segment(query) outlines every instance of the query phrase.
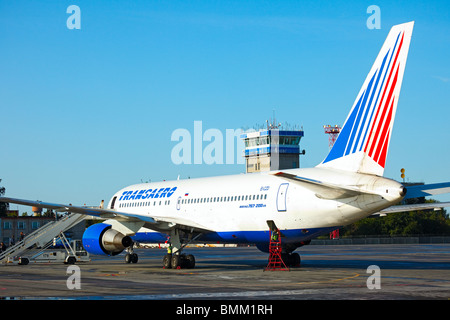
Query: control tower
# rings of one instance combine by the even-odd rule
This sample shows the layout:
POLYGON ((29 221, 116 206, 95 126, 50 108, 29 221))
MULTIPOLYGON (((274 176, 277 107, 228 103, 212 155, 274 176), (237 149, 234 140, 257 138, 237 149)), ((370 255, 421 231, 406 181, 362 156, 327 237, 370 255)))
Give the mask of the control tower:
POLYGON ((299 143, 304 134, 303 130, 286 130, 282 128, 281 124, 276 125, 267 121, 267 128, 252 132, 244 133, 240 136, 244 141, 245 148, 243 154, 246 161, 246 173, 297 168, 299 168, 300 163, 299 154, 305 154, 305 150, 300 151, 299 143))

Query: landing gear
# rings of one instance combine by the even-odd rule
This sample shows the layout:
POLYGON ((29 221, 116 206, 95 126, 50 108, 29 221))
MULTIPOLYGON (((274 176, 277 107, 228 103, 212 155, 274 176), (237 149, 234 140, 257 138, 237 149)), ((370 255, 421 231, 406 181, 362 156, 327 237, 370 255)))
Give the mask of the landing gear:
POLYGON ((136 253, 128 254, 128 252, 125 256, 125 262, 128 263, 137 263, 138 261, 138 255, 136 253))
POLYGON ((184 268, 191 269, 195 267, 195 257, 191 254, 187 255, 182 253, 182 249, 191 241, 195 240, 199 235, 198 235, 192 239, 191 237, 188 242, 182 245, 180 238, 180 230, 175 229, 170 232, 170 252, 164 256, 163 261, 163 267, 166 269, 180 269, 184 268))
POLYGON ((175 254, 177 253, 173 254, 168 254, 164 256, 163 261, 163 267, 166 269, 182 269, 186 268, 187 269, 191 269, 195 267, 195 258, 193 255, 179 254, 175 254))
POLYGON ((301 263, 301 259, 299 254, 294 252, 295 253, 282 253, 281 256, 284 263, 289 267, 300 267, 301 263))
POLYGON ((133 252, 133 243, 132 245, 126 248, 127 254, 125 256, 125 262, 128 263, 137 263, 138 261, 138 256, 137 254, 133 252))

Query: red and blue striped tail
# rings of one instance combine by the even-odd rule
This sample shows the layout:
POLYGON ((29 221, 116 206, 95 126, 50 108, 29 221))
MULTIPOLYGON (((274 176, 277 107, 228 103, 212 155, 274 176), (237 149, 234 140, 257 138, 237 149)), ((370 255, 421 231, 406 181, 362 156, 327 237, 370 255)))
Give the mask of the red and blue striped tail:
POLYGON ((340 133, 332 149, 319 167, 328 167, 355 172, 367 173, 382 176, 384 171, 401 85, 408 53, 414 22, 410 22, 392 27, 356 99, 340 133))

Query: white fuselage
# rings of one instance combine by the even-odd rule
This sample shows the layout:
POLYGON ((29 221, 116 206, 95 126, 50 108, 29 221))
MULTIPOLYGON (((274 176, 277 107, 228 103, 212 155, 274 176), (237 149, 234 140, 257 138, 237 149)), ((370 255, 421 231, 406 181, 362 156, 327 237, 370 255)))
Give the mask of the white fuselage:
MULTIPOLYGON (((210 240, 254 243, 266 238, 269 231, 267 221, 274 221, 279 230, 287 235, 286 242, 297 242, 306 240, 334 229, 357 221, 394 204, 400 201, 402 185, 392 180, 377 176, 320 168, 283 170, 283 172, 298 175, 306 178, 343 186, 349 186, 366 192, 365 194, 334 200, 325 199, 303 184, 276 176, 271 172, 170 181, 132 185, 117 192, 110 201, 107 207, 122 212, 129 212, 136 216, 165 218, 169 220, 188 221, 215 234, 210 240)), ((149 234, 150 231, 143 228, 139 233, 149 234)))

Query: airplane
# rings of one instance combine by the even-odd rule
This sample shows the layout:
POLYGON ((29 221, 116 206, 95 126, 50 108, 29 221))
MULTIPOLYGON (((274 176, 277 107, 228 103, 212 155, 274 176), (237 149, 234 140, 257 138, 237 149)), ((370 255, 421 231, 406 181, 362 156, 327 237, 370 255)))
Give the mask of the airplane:
POLYGON ((269 252, 270 232, 277 230, 281 235, 283 260, 290 265, 300 265, 300 255, 294 251, 317 237, 372 215, 450 206, 450 202, 414 205, 393 206, 405 199, 450 192, 450 183, 443 183, 408 187, 408 191, 400 182, 383 177, 389 145, 414 23, 414 21, 392 27, 358 94, 336 141, 326 158, 315 167, 283 170, 246 174, 135 184, 117 191, 111 198, 107 206, 89 207, 1 197, 0 201, 95 216, 106 221, 87 227, 83 237, 83 244, 88 253, 113 256, 126 250, 125 259, 127 263, 136 263, 138 258, 133 249, 133 242, 169 242, 173 248, 173 255, 164 255, 163 266, 167 268, 195 267, 195 256, 182 253, 187 243, 195 242, 214 242, 240 244, 255 244, 262 252, 269 252))

